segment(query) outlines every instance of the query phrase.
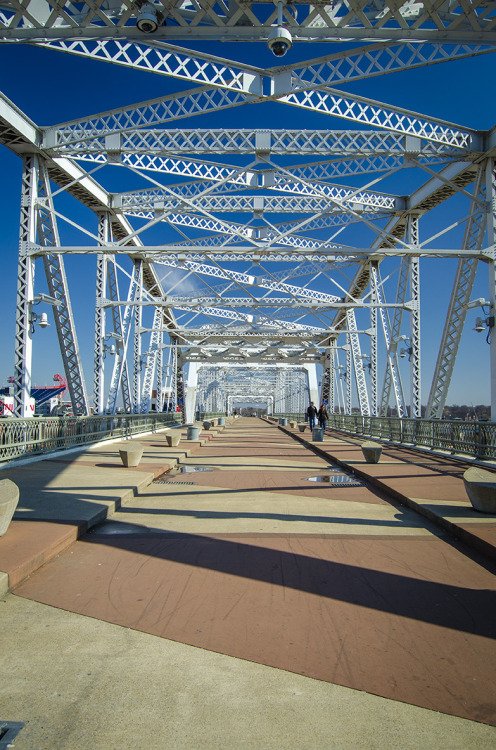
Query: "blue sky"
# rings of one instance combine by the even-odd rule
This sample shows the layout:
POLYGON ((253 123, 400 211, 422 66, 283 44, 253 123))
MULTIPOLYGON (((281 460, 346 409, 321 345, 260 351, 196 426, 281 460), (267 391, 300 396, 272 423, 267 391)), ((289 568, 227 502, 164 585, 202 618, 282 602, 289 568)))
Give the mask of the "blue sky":
MULTIPOLYGON (((0 44, 1 90, 38 125, 48 125, 191 88, 187 82, 173 81, 164 77, 27 46, 0 44)), ((496 59, 493 54, 399 73, 355 83, 348 90, 382 101, 479 129, 490 129, 496 122, 496 101, 487 94, 496 59)), ((4 354, 0 361, 0 383, 4 383, 13 370, 15 306, 21 159, 0 146, 2 225, 0 251, 3 263, 1 305, 3 328, 4 354)), ((421 268, 422 293, 423 399, 425 403, 442 330, 457 261, 424 259, 421 268)), ((229 110, 221 115, 213 114, 174 123, 171 127, 266 127, 359 129, 355 124, 275 104, 229 110)), ((473 325, 467 325, 447 403, 489 403, 489 349, 483 336, 471 331, 473 325)), ((94 298, 95 261, 91 256, 67 259, 66 266, 88 389, 92 390, 93 302, 94 298)), ((54 329, 52 325, 44 331, 37 330, 34 340, 33 381, 39 385, 50 383, 54 373, 62 371, 54 329)), ((219 44, 205 48, 209 52, 262 66, 274 65, 276 59, 261 45, 219 44)), ((330 51, 327 45, 295 46, 283 62, 312 58, 330 51)), ((137 188, 136 178, 124 178, 123 170, 117 170, 118 174, 106 175, 106 189, 118 191, 137 188)), ((378 189, 401 193, 409 193, 409 172, 401 173, 378 189)), ((487 297, 488 271, 486 265, 480 264, 473 297, 487 297)), ((461 199, 438 209, 439 221, 453 222, 453 211, 467 212, 461 199)), ((421 237, 428 237, 438 225, 435 214, 421 221, 421 237)), ((447 247, 454 247, 461 239, 461 229, 440 240, 447 247)), ((67 198, 81 221, 94 221, 88 212, 78 210, 73 199, 67 198)), ((44 291, 41 266, 37 271, 37 291, 44 291)), ((81 245, 81 239, 69 231, 66 236, 81 245)), ((469 311, 469 324, 481 312, 469 311)))

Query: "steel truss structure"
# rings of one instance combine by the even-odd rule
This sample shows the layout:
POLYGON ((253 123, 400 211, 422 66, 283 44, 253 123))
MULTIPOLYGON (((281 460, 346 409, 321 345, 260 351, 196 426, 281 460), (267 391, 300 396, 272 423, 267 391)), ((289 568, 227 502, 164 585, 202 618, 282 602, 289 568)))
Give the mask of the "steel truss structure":
POLYGON ((251 366, 235 365, 202 366, 198 373, 196 404, 200 412, 220 413, 229 412, 238 405, 249 403, 265 403, 270 413, 303 414, 310 398, 307 374, 303 368, 297 366, 273 365, 260 365, 251 366))
POLYGON ((19 43, 140 71, 172 81, 169 94, 44 127, 38 126, 3 95, 0 99, 0 141, 22 158, 22 172, 14 375, 16 416, 28 417, 33 367, 32 347, 39 303, 51 306, 74 414, 175 410, 224 412, 235 398, 267 403, 275 413, 303 413, 308 399, 327 401, 329 411, 379 417, 392 407, 398 416, 422 417, 421 266, 428 257, 458 264, 447 309, 439 313, 445 322, 427 401, 428 417, 442 416, 480 263, 489 266, 488 299, 480 299, 490 346, 492 408, 496 411, 496 336, 491 337, 496 297, 495 248, 496 217, 495 132, 477 130, 360 95, 347 84, 377 80, 386 74, 476 57, 496 50, 496 2, 391 2, 387 0, 337 0, 331 3, 169 0, 97 0, 90 3, 0 0, 0 43, 19 43), (96 294, 89 304, 94 327, 92 405, 89 398, 65 265, 77 265, 79 255, 96 256, 96 294), (267 40, 282 35, 295 58, 287 64, 265 67, 219 56, 217 41, 251 43, 268 58, 267 40), (260 110, 264 126, 251 129, 242 113, 260 110), (281 128, 275 107, 299 127, 281 128), (122 192, 104 187, 125 174, 122 192), (83 210, 69 213, 67 196, 77 199, 83 210), (39 287, 37 265, 44 266, 44 292, 39 287), (210 127, 213 116, 230 126, 210 127), (325 41, 327 54, 316 57, 325 41))

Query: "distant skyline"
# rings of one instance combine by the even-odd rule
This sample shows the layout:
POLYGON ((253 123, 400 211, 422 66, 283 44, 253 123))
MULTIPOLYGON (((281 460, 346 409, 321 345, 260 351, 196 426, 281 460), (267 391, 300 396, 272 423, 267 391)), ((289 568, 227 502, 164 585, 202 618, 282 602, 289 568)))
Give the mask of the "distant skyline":
MULTIPOLYGON (((159 76, 24 45, 0 45, 0 64, 3 72, 2 91, 38 125, 49 125, 190 88, 186 82, 175 81, 159 76)), ((477 129, 489 129, 496 125, 496 101, 488 93, 488 83, 495 66, 496 58, 492 54, 389 75, 350 84, 349 91, 477 129)), ((3 324, 3 355, 0 361, 0 385, 13 373, 15 312, 20 193, 22 160, 0 145, 2 224, 0 251, 2 262, 2 293, 0 302, 3 324)), ((422 403, 427 398, 457 261, 423 258, 421 265, 421 317, 423 372, 422 403)), ((171 123, 171 128, 245 127, 362 129, 356 124, 272 103, 210 114, 171 123)), ((489 403, 489 349, 482 335, 471 330, 479 310, 469 310, 447 403, 473 405, 489 403)), ((92 393, 95 277, 95 257, 80 257, 65 261, 88 391, 92 393)), ((49 329, 36 331, 34 339, 33 382, 38 385, 50 384, 55 373, 63 372, 53 323, 49 329)), ((262 45, 238 45, 217 43, 206 45, 203 49, 225 57, 235 56, 258 65, 274 65, 276 61, 262 45)), ((295 45, 283 62, 315 57, 329 50, 329 45, 295 45)), ((472 298, 488 297, 488 269, 480 263, 472 298)), ((390 192, 410 193, 408 171, 389 179, 390 192)), ((121 173, 109 176, 110 189, 120 191, 134 188, 134 182, 120 183, 124 170, 116 170, 121 173)), ((439 241, 445 247, 456 247, 463 235, 463 228, 457 228, 439 241)), ((442 206, 434 210, 440 215, 445 212, 448 224, 457 220, 467 208, 460 203, 460 216, 448 217, 452 207, 442 206)), ((427 216, 419 223, 424 237, 433 233, 431 217, 427 216)), ((401 363, 407 385, 406 363, 401 363)), ((41 267, 37 281, 43 287, 41 267)), ((88 210, 79 211, 82 222, 88 210)), ((378 189, 387 190, 386 180, 378 189)))

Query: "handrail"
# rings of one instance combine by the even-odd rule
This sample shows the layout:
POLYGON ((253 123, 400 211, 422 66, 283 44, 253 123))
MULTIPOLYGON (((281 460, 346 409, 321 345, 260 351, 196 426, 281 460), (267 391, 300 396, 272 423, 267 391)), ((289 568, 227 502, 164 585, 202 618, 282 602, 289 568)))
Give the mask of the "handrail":
POLYGON ((387 417, 371 417, 356 415, 345 415, 331 414, 328 421, 328 427, 357 435, 364 438, 372 438, 406 446, 419 447, 448 452, 452 454, 461 454, 480 459, 496 459, 496 423, 475 421, 467 422, 455 420, 433 420, 387 417))
POLYGON ((180 415, 173 413, 149 413, 145 414, 125 414, 94 416, 62 417, 0 418, 0 462, 29 457, 77 447, 111 439, 128 437, 142 432, 154 432, 159 429, 180 424, 180 415))

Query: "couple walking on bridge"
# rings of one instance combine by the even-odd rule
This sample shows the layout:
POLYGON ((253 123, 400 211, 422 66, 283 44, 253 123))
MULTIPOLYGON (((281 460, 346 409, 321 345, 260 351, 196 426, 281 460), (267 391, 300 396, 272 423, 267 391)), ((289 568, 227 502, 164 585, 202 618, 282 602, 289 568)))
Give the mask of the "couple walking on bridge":
POLYGON ((315 406, 314 402, 312 401, 307 409, 307 415, 309 422, 310 430, 314 429, 316 417, 317 418, 319 427, 325 428, 328 418, 328 413, 325 405, 323 403, 318 410, 315 406))

